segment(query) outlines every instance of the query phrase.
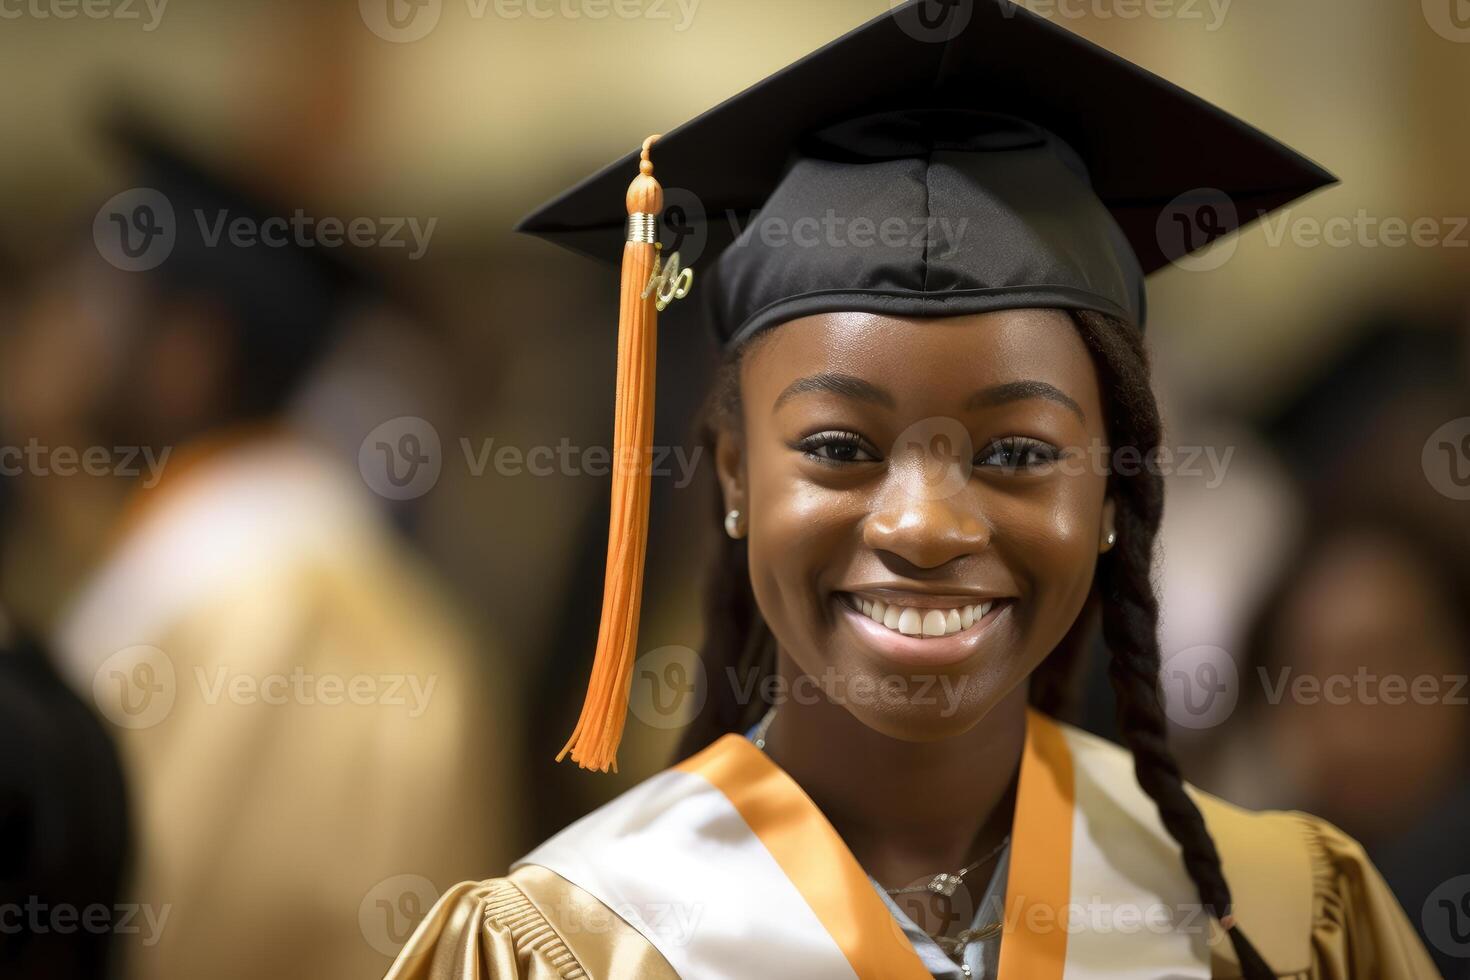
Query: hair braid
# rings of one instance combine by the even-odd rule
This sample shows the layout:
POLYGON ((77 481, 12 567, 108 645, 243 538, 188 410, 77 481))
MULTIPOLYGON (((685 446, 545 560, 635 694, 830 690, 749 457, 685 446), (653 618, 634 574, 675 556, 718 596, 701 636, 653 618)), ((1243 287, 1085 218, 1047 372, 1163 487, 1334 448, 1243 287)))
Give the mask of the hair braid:
MULTIPOLYGON (((1104 642, 1111 656, 1108 673, 1115 694, 1119 732, 1134 757, 1136 781, 1156 804, 1163 826, 1180 846, 1182 860, 1206 910, 1218 920, 1230 915, 1232 899, 1216 847, 1199 810, 1186 791, 1180 769, 1167 744, 1167 726, 1159 685, 1161 659, 1158 638, 1158 601, 1151 575, 1154 545, 1163 512, 1164 480, 1154 467, 1144 465, 1128 476, 1109 475, 1117 546, 1100 558, 1095 587, 1101 601, 1104 642)), ((1148 461, 1162 442, 1162 425, 1150 384, 1148 360, 1140 332, 1119 321, 1096 313, 1075 313, 1074 318, 1097 363, 1114 446, 1135 447, 1148 461)), ((1228 932, 1246 980, 1268 980, 1275 976, 1237 925, 1228 932)))

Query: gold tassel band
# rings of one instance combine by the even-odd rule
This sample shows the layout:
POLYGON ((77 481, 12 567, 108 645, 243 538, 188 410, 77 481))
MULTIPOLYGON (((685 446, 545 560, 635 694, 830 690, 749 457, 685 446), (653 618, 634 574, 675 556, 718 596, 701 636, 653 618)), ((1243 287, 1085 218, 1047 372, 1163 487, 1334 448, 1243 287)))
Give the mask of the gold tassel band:
POLYGON ((657 242, 658 220, 657 214, 641 212, 635 212, 628 215, 627 224, 627 243, 653 243, 657 242))

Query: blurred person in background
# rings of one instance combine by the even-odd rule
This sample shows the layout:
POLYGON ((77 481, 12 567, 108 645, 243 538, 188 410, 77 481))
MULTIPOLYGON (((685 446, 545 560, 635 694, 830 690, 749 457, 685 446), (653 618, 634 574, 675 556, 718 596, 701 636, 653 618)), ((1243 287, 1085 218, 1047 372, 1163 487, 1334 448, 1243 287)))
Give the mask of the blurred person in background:
MULTIPOLYGON (((0 602, 0 975, 11 980, 101 980, 118 975, 114 928, 128 911, 119 905, 131 855, 130 814, 121 763, 109 729, 90 704, 65 684, 50 653, 31 630, 20 627, 0 602)), ((12 321, 19 279, 12 264, 0 259, 0 331, 12 321)), ((8 452, 0 476, 0 531, 4 528, 14 488, 8 452)))
POLYGON ((1214 788, 1236 802, 1253 806, 1304 809, 1324 816, 1363 842, 1448 978, 1468 976, 1466 959, 1454 956, 1435 933, 1435 919, 1447 912, 1429 899, 1448 880, 1470 873, 1470 844, 1463 831, 1470 818, 1470 697, 1470 555, 1463 540, 1393 508, 1362 506, 1318 522, 1275 585, 1250 634, 1241 703, 1215 758, 1214 788))
POLYGON ((13 980, 102 980, 115 975, 114 928, 126 913, 119 905, 129 854, 129 812, 120 762, 108 730, 89 705, 68 687, 35 637, 14 627, 0 611, 0 975, 13 980))
POLYGON ((157 923, 126 942, 127 974, 147 978, 361 977, 378 974, 440 888, 467 867, 494 868, 515 838, 505 789, 516 725, 496 683, 502 665, 494 651, 476 650, 429 572, 396 536, 360 473, 300 431, 292 406, 346 324, 387 301, 330 248, 289 228, 292 212, 262 204, 243 180, 210 172, 132 114, 111 126, 136 162, 135 185, 100 216, 93 236, 47 272, 10 334, 3 357, 9 442, 50 451, 67 443, 129 452, 133 473, 65 481, 33 464, 16 487, 29 497, 80 495, 112 525, 57 629, 56 643, 70 681, 114 723, 138 825, 138 873, 130 895, 157 923), (270 245, 262 231, 283 216, 287 243, 270 245))

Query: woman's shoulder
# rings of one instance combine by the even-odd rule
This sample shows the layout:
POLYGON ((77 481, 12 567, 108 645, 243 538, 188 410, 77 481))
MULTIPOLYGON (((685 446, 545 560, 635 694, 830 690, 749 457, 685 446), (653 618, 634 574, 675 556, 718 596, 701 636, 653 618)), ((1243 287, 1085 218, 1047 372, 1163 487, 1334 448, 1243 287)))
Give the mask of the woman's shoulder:
POLYGON ((388 973, 386 980, 517 980, 531 977, 585 980, 612 976, 615 963, 619 974, 655 980, 678 980, 671 967, 647 940, 599 900, 547 868, 524 863, 502 877, 460 883, 443 894, 420 923, 388 973))
MULTIPOLYGON (((1199 808, 1219 852, 1232 895, 1235 915, 1254 945, 1278 974, 1309 977, 1370 976, 1393 979, 1437 976, 1415 930, 1360 843, 1327 820, 1299 810, 1248 810, 1186 783, 1186 789, 1199 808)), ((1124 811, 1146 815, 1137 822, 1152 824, 1153 808, 1131 774, 1132 758, 1127 749, 1076 728, 1063 725, 1077 769, 1078 793, 1104 793, 1124 811)), ((1229 943, 1215 943, 1216 976, 1236 976, 1229 943)))
POLYGON ((1190 787, 1221 854, 1223 868, 1232 889, 1236 914, 1254 943, 1278 971, 1314 977, 1372 976, 1389 980, 1438 976, 1414 927, 1361 844, 1328 820, 1299 810, 1250 811, 1190 787))

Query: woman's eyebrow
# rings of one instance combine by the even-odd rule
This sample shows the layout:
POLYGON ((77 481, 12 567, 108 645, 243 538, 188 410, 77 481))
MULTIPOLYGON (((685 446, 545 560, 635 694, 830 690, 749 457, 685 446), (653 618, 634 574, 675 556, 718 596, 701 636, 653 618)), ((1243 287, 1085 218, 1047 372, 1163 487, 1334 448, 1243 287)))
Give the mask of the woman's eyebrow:
MULTIPOLYGON (((855 376, 838 373, 822 373, 798 379, 786 387, 773 403, 773 412, 787 400, 800 394, 822 392, 877 404, 891 409, 895 407, 894 399, 886 390, 855 376)), ((969 410, 995 406, 1029 398, 1044 398, 1063 405, 1085 422, 1085 414, 1077 402, 1058 388, 1044 381, 1027 379, 996 384, 977 391, 967 400, 965 408, 969 410)))
POLYGON ((1053 401, 1066 407, 1073 412, 1085 423, 1085 415, 1079 404, 1064 392, 1047 382, 1027 379, 1002 383, 984 388, 974 393, 966 403, 966 409, 990 407, 1024 399, 1039 397, 1053 401))
POLYGON ((786 387, 774 401, 772 411, 777 410, 788 399, 804 393, 826 392, 891 408, 896 407, 893 398, 886 390, 855 376, 838 373, 821 373, 797 379, 786 387))

